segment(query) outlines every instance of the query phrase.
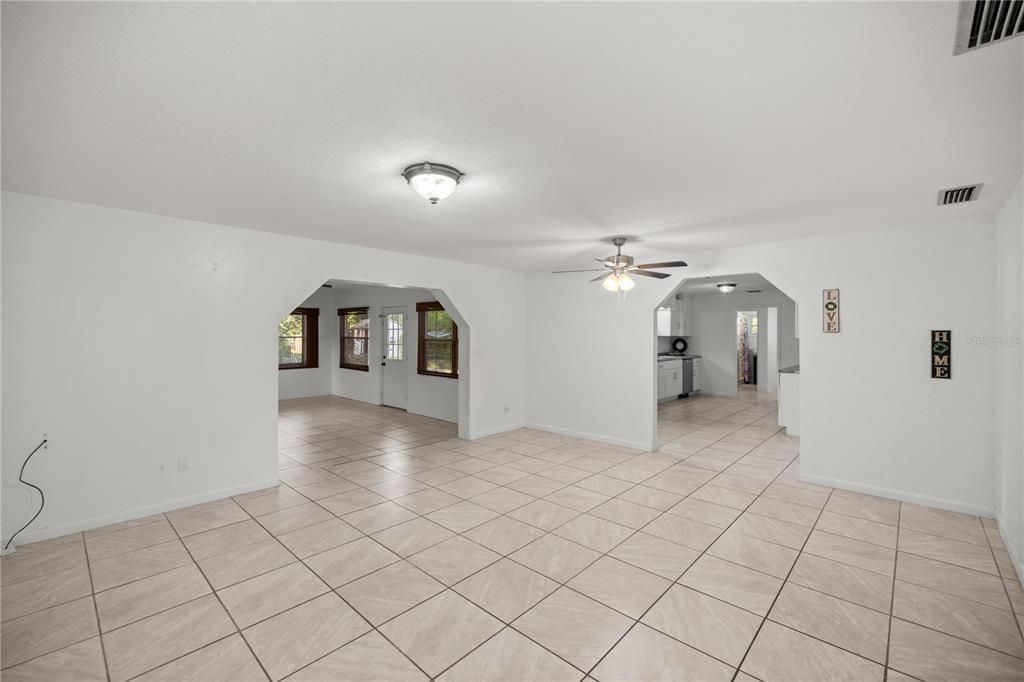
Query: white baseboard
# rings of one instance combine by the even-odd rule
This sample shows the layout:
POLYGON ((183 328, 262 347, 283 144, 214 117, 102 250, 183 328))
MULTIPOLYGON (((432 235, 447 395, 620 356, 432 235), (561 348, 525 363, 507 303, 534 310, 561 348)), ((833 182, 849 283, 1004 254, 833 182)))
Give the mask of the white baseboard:
POLYGON ((117 523, 199 504, 246 493, 278 485, 278 478, 274 478, 233 487, 215 490, 193 496, 173 499, 165 502, 108 515, 57 526, 51 526, 33 530, 29 529, 18 536, 14 546, 22 545, 117 523))
POLYGON ((1018 578, 1024 579, 1024 556, 1018 553, 1014 543, 1007 542, 1004 533, 1004 529, 1012 526, 1003 519, 1000 514, 997 517, 997 523, 1001 537, 1006 547, 1011 560, 1017 573, 1018 578))
POLYGON ((522 428, 526 425, 522 423, 518 423, 516 424, 508 425, 476 432, 469 434, 468 440, 474 440, 504 433, 522 428))
POLYGON ((569 429, 547 425, 532 423, 527 423, 525 426, 532 429, 563 435, 635 449, 638 449, 646 452, 651 450, 651 444, 614 438, 592 433, 585 433, 569 429))
POLYGON ((990 518, 995 518, 995 512, 993 508, 965 503, 953 500, 922 495, 905 491, 810 474, 801 473, 799 477, 801 481, 831 487, 907 502, 968 514, 990 518))

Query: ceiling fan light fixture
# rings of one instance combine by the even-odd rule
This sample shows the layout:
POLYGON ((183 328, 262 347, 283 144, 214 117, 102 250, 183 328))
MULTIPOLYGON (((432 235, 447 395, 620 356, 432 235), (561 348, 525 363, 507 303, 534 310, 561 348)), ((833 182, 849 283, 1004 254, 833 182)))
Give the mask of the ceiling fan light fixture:
POLYGON ((725 293, 730 293, 736 289, 737 285, 736 283, 720 283, 716 285, 720 292, 725 293))
POLYGON ((635 286, 635 282, 629 275, 624 272, 618 278, 618 286, 621 291, 626 292, 632 290, 635 286))
POLYGON ((408 184, 422 197, 426 199, 433 205, 451 195, 465 174, 452 166, 427 162, 409 165, 402 173, 408 184))
POLYGON ((609 292, 615 292, 619 291, 620 287, 618 275, 614 273, 612 273, 602 281, 602 287, 609 292))

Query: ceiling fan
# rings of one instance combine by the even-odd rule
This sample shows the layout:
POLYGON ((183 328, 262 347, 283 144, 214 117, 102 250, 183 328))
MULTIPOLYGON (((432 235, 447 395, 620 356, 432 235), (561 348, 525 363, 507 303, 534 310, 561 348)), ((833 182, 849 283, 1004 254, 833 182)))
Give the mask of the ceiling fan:
POLYGON ((611 242, 617 249, 616 254, 596 261, 603 264, 603 268, 553 271, 553 274, 580 272, 601 272, 602 274, 589 281, 595 282, 603 279, 602 287, 611 292, 628 291, 635 287, 635 283, 629 275, 636 275, 661 279, 670 277, 670 273, 650 272, 651 268, 663 268, 686 267, 687 263, 683 261, 672 261, 634 265, 634 257, 621 254, 621 249, 628 239, 624 237, 614 237, 611 242))

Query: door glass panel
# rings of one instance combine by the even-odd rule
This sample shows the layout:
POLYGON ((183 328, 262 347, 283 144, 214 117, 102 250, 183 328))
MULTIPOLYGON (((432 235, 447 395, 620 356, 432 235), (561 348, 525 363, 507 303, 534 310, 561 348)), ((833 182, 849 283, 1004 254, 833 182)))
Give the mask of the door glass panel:
POLYGON ((386 340, 385 347, 385 358, 389 360, 404 361, 404 347, 405 313, 388 313, 385 319, 386 340))

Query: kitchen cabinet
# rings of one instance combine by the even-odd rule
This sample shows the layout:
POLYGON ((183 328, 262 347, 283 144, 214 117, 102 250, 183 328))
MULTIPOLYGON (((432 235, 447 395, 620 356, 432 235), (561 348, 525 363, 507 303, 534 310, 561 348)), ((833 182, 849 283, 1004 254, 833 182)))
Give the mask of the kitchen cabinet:
POLYGON ((682 372, 682 363, 679 359, 671 361, 662 361, 658 363, 657 396, 658 400, 663 400, 678 397, 682 384, 681 370, 682 372))
POLYGON ((672 331, 671 334, 675 336, 689 336, 694 334, 693 313, 693 302, 691 298, 685 297, 675 300, 671 309, 672 313, 671 326, 672 331))
POLYGON ((668 337, 689 336, 694 333, 692 299, 688 298, 672 299, 670 304, 659 307, 656 312, 657 328, 657 335, 668 337))
POLYGON ((657 335, 660 337, 667 337, 675 335, 673 331, 673 324, 675 316, 670 307, 663 306, 658 308, 656 315, 657 325, 657 335))

